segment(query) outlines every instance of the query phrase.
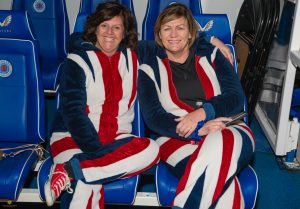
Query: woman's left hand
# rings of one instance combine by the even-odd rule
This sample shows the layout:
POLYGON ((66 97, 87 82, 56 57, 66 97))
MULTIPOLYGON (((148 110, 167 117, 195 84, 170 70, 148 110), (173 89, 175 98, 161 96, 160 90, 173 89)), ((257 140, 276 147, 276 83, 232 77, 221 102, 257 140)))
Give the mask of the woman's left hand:
POLYGON ((198 123, 198 121, 204 120, 205 118, 205 112, 203 108, 200 108, 184 116, 183 116, 176 119, 174 120, 180 123, 177 124, 176 131, 176 132, 179 136, 184 137, 186 138, 192 134, 196 127, 198 123))
POLYGON ((198 132, 199 137, 200 136, 203 136, 213 132, 221 130, 225 128, 226 127, 225 122, 229 122, 233 120, 232 119, 227 117, 219 117, 206 122, 203 126, 198 132))
POLYGON ((230 48, 227 46, 223 44, 224 46, 220 48, 219 48, 222 53, 229 62, 233 65, 233 54, 231 52, 230 48))

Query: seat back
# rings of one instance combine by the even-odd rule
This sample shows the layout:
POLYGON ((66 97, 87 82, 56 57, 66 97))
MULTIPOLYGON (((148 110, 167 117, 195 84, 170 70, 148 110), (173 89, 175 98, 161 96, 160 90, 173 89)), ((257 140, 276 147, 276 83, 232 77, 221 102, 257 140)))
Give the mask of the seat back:
MULTIPOLYGON (((108 2, 117 2, 127 7, 131 11, 135 18, 134 6, 133 5, 133 0, 81 0, 80 9, 75 21, 74 32, 82 32, 84 28, 84 26, 87 16, 94 12, 98 4, 108 2)), ((137 22, 135 19, 135 23, 137 22)))
POLYGON ((0 13, 0 20, 3 25, 0 31, 0 96, 1 100, 0 105, 0 143, 38 143, 43 139, 45 134, 44 119, 44 99, 39 69, 38 54, 36 50, 36 43, 30 28, 27 13, 23 12, 6 11, 2 10, 0 13))
POLYGON ((193 15, 200 28, 199 32, 204 32, 209 36, 215 36, 223 42, 223 43, 228 44, 232 44, 230 23, 229 22, 228 16, 225 14, 201 14, 197 15, 193 15))
POLYGON ((126 6, 133 12, 134 15, 134 10, 133 1, 131 0, 81 0, 80 9, 79 8, 79 13, 85 13, 90 14, 95 11, 96 8, 98 4, 108 2, 117 2, 126 6))
POLYGON ((69 25, 67 12, 65 4, 65 0, 13 0, 12 9, 15 10, 20 10, 27 11, 30 17, 34 34, 39 44, 39 55, 40 59, 41 71, 43 82, 44 89, 51 92, 56 91, 57 83, 60 72, 59 72, 61 64, 65 58, 67 53, 66 50, 66 40, 69 35, 69 25))
POLYGON ((185 5, 191 10, 193 15, 198 15, 202 13, 201 2, 200 0, 165 0, 161 1, 153 0, 148 0, 147 8, 145 16, 143 21, 142 32, 142 39, 145 40, 154 40, 154 33, 153 29, 157 18, 164 8, 173 3, 180 3, 185 5))
POLYGON ((13 0, 12 10, 24 10, 28 12, 36 38, 39 42, 40 48, 40 55, 42 59, 47 58, 65 58, 66 54, 66 40, 69 35, 69 25, 67 12, 65 2, 65 0, 13 0))
POLYGON ((74 28, 74 32, 82 32, 84 31, 84 27, 86 20, 88 16, 88 14, 84 12, 83 13, 79 13, 76 18, 76 20, 74 28))

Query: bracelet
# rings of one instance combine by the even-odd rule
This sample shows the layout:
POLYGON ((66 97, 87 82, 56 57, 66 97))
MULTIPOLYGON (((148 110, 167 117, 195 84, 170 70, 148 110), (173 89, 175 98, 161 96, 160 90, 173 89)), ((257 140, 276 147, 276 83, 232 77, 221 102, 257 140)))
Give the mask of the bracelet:
POLYGON ((193 140, 198 141, 202 140, 201 139, 201 136, 198 135, 198 131, 203 127, 206 121, 204 120, 200 120, 202 121, 199 121, 194 131, 191 136, 193 140))

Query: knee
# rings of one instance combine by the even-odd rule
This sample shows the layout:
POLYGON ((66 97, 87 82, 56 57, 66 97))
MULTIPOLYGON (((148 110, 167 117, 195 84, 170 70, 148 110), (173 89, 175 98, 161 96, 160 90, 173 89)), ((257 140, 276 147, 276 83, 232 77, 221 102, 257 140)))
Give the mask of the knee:
POLYGON ((151 139, 147 139, 149 140, 149 148, 153 154, 154 156, 158 156, 160 151, 159 151, 160 149, 159 144, 155 141, 151 139))

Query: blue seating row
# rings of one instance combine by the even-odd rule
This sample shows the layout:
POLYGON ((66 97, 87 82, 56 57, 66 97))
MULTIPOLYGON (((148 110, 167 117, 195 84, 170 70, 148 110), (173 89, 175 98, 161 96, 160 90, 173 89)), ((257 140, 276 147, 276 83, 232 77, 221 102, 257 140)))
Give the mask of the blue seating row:
POLYGON ((25 183, 25 179, 38 157, 38 145, 44 141, 45 137, 44 95, 40 78, 39 64, 36 41, 33 36, 29 26, 28 14, 24 12, 18 12, 0 11, 0 19, 4 26, 0 28, 0 96, 1 100, 0 105, 0 149, 4 150, 0 157, 5 158, 0 161, 0 199, 9 199, 13 200, 17 199, 19 193, 25 183))
MULTIPOLYGON (((29 19, 28 14, 32 18, 40 15, 44 17, 48 14, 36 14, 49 8, 53 8, 52 12, 47 10, 53 19, 58 10, 54 4, 59 3, 65 8, 65 3, 61 0, 50 1, 42 0, 27 0, 21 1, 14 0, 14 11, 0 11, 0 20, 4 25, 0 30, 0 41, 1 45, 0 54, 0 96, 5 99, 0 104, 0 148, 10 148, 5 151, 6 158, 0 161, 0 170, 6 171, 0 173, 0 188, 8 188, 0 192, 0 199, 17 200, 19 194, 31 169, 38 158, 38 145, 44 141, 45 135, 45 125, 43 89, 56 90, 56 78, 59 73, 59 63, 66 57, 65 43, 67 31, 66 27, 58 29, 62 22, 51 22, 54 20, 39 20, 29 19), (49 30, 49 36, 37 35, 37 39, 33 36, 42 26, 57 27, 49 30), (52 42, 47 40, 61 31, 62 29, 64 36, 52 42), (54 66, 47 63, 57 64, 56 70, 44 70, 42 66, 54 66), (53 72, 54 82, 46 82, 51 80, 47 73, 53 72), (41 50, 51 48, 43 55, 38 55, 41 50), (29 145, 31 146, 26 151, 19 153, 18 151, 29 145), (8 157, 11 152, 18 153, 15 157, 8 157), (32 25, 39 25, 31 32, 32 25)), ((179 2, 187 4, 195 10, 195 18, 203 30, 210 35, 216 35, 225 43, 231 43, 231 35, 227 15, 201 15, 201 6, 197 0, 179 2)), ((139 175, 131 178, 118 181, 105 185, 105 203, 113 203, 132 204, 135 198, 137 186, 139 182, 139 175), (115 198, 117 194, 122 194, 119 198, 115 198)), ((178 181, 161 162, 156 169, 156 183, 159 202, 164 206, 171 204, 178 181)), ((254 171, 248 167, 241 173, 240 177, 243 193, 246 198, 247 208, 252 208, 255 202, 257 187, 257 180, 254 171)), ((82 0, 79 14, 76 22, 75 31, 82 31, 84 22, 86 17, 100 1, 82 0)), ((38 184, 42 200, 44 198, 43 187, 53 160, 49 158, 41 165, 38 175, 38 184)), ((134 133, 140 136, 144 134, 144 127, 137 106, 136 117, 134 123, 134 133)), ((152 14, 151 6, 157 0, 149 0, 146 17, 142 26, 149 28, 153 21, 147 22, 147 15, 155 19, 158 13, 152 14)), ((156 12, 161 10, 172 1, 161 1, 160 8, 155 7, 156 12)), ((129 5, 133 11, 132 0, 124 0, 119 2, 129 5)), ((150 36, 144 35, 145 39, 150 40, 150 36)), ((149 30, 146 34, 153 34, 149 30)), ((67 20, 62 23, 67 23, 67 20)))

